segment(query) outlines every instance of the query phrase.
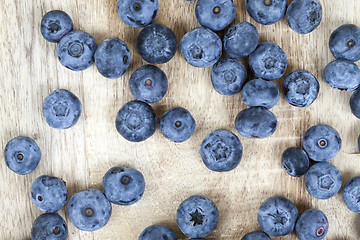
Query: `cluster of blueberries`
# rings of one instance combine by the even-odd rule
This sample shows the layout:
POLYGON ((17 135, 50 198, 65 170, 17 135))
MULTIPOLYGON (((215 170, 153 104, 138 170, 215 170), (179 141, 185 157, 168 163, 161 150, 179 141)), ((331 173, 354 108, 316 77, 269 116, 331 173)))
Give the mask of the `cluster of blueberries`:
MULTIPOLYGON (((229 96, 240 93, 243 101, 249 108, 240 112, 235 119, 235 126, 240 135, 249 138, 266 138, 274 133, 277 127, 277 118, 269 109, 276 105, 280 97, 280 91, 272 81, 282 78, 287 66, 287 55, 276 43, 266 42, 259 44, 259 35, 256 27, 247 22, 241 22, 229 28, 222 41, 215 32, 225 29, 235 19, 236 9, 233 0, 198 0, 195 9, 197 19, 202 27, 194 28, 183 36, 180 42, 180 50, 185 60, 194 67, 211 67, 211 80, 215 90, 221 94, 229 96), (238 59, 249 56, 249 66, 256 79, 247 82, 247 70, 238 59), (220 59, 224 50, 229 57, 220 59)), ((41 22, 41 32, 46 40, 57 43, 56 55, 61 64, 74 71, 81 71, 91 66, 94 62, 100 74, 107 78, 118 78, 125 74, 131 62, 130 50, 122 40, 115 38, 106 39, 98 47, 91 34, 73 30, 73 23, 69 15, 62 11, 55 10, 45 14, 41 22)), ((281 162, 288 174, 294 177, 305 175, 305 186, 311 196, 320 199, 329 199, 340 190, 342 182, 341 174, 335 166, 327 162, 335 157, 341 147, 341 139, 337 131, 328 125, 316 125, 307 130, 303 137, 302 143, 304 150, 294 147, 284 151, 281 162), (310 167, 309 159, 319 162, 310 167)), ((103 177, 103 192, 96 189, 87 189, 76 193, 70 198, 67 209, 70 220, 79 229, 85 231, 95 231, 105 226, 111 217, 112 204, 131 205, 138 201, 145 191, 145 179, 139 171, 124 167, 112 167, 103 177)), ((144 141, 153 135, 157 126, 157 115, 149 103, 155 103, 164 97, 168 89, 167 75, 155 65, 145 65, 134 71, 130 78, 130 91, 137 100, 126 103, 118 112, 115 122, 117 131, 127 140, 133 142, 144 141)), ((271 197, 261 204, 258 213, 258 221, 262 231, 250 232, 242 240, 264 239, 269 240, 271 236, 284 236, 295 230, 300 239, 324 239, 329 226, 325 213, 316 209, 309 209, 299 216, 298 210, 290 200, 282 197, 271 197)), ((142 27, 136 42, 137 51, 143 59, 151 64, 162 64, 171 60, 178 48, 174 32, 166 26, 152 23, 157 15, 159 7, 158 0, 118 0, 117 11, 122 21, 132 27, 142 27)), ((56 212, 66 204, 68 198, 65 184, 60 178, 44 175, 37 178, 31 186, 31 200, 44 213, 35 220, 31 233, 33 239, 66 239, 68 234, 66 223, 56 212)), ((355 91, 360 85, 360 68, 352 62, 360 59, 360 29, 354 25, 348 24, 335 29, 330 38, 330 50, 337 60, 328 64, 324 71, 324 79, 331 87, 342 90, 355 91)), ((280 21, 285 15, 290 28, 301 34, 310 33, 319 25, 322 17, 322 7, 319 0, 293 0, 288 7, 286 0, 246 0, 247 13, 258 23, 268 25, 280 21)), ((183 201, 177 209, 176 220, 181 231, 187 236, 195 240, 209 235, 218 225, 219 212, 213 201, 202 196, 194 195, 183 201)), ((200 153, 204 163, 211 170, 220 172, 234 170, 241 161, 243 149, 239 138, 230 131, 219 129, 210 133, 201 143, 200 153)), ((49 126, 58 129, 69 129, 78 121, 82 108, 80 100, 72 93, 63 89, 58 89, 49 94, 43 101, 43 115, 49 126)), ((35 169, 41 158, 41 150, 32 138, 20 136, 9 141, 4 152, 6 165, 15 173, 28 174, 35 169)), ((315 76, 305 70, 297 70, 286 76, 283 84, 285 98, 292 106, 307 107, 316 100, 320 86, 315 76)), ((196 122, 188 110, 178 107, 166 111, 160 119, 160 130, 165 137, 174 142, 180 143, 190 138, 196 128, 196 122)), ((346 184, 342 193, 344 202, 350 210, 360 213, 360 177, 355 177, 346 184)), ((178 239, 173 230, 161 225, 151 225, 140 234, 139 240, 178 239)), ((350 104, 353 114, 360 119, 360 89, 351 96, 350 104)))

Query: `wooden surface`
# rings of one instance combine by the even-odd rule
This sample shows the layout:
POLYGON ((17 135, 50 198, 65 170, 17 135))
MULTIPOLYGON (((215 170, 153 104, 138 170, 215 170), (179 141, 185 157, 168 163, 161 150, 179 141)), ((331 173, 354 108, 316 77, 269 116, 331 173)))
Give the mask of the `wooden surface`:
MULTIPOLYGON (((258 28, 261 42, 272 41, 281 46, 287 54, 289 63, 286 74, 298 69, 305 69, 313 73, 320 81, 320 93, 316 101, 309 107, 302 109, 291 106, 282 98, 272 110, 278 119, 278 129, 272 137, 260 140, 241 138, 234 128, 234 119, 238 112, 246 107, 241 100, 240 95, 229 97, 220 95, 213 89, 210 79, 210 69, 195 68, 186 63, 179 51, 171 61, 160 66, 169 78, 169 90, 163 99, 153 105, 159 117, 168 109, 178 106, 186 108, 192 113, 197 123, 196 131, 189 141, 179 144, 172 143, 163 137, 159 129, 151 138, 141 143, 129 143, 117 133, 114 122, 118 109, 125 103, 133 99, 127 84, 131 73, 145 63, 136 52, 135 42, 139 29, 132 28, 122 23, 116 12, 116 0, 32 0, 0 0, 1 9, 0 20, 0 146, 2 150, 9 140, 20 135, 33 137, 43 151, 42 160, 34 172, 25 176, 16 175, 6 167, 3 158, 3 151, 0 151, 0 239, 29 239, 33 221, 41 213, 30 200, 30 187, 33 180, 40 175, 47 174, 60 177, 66 181, 70 197, 77 191, 91 187, 102 189, 102 177, 109 168, 122 165, 139 169, 146 179, 146 190, 142 199, 132 206, 113 206, 113 214, 108 224, 100 230, 93 233, 83 232, 73 227, 64 208, 58 213, 66 219, 69 230, 69 239, 114 239, 129 240, 136 239, 144 228, 153 224, 164 224, 174 229, 180 239, 186 239, 177 227, 175 218, 178 205, 186 198, 194 194, 200 194, 212 199, 220 210, 220 219, 216 230, 205 239, 239 239, 248 232, 260 229, 257 223, 257 210, 261 203, 270 196, 280 195, 291 199, 301 212, 309 208, 318 208, 325 212, 329 220, 330 227, 326 240, 360 239, 360 215, 353 213, 345 207, 340 194, 328 200, 317 200, 309 196, 304 186, 304 178, 292 178, 285 173, 280 164, 281 154, 287 148, 293 146, 301 147, 301 137, 308 128, 319 123, 329 124, 339 131, 343 141, 342 150, 331 162, 339 168, 343 176, 343 185, 352 177, 360 174, 360 156, 357 149, 357 137, 360 133, 360 121, 352 115, 348 104, 351 93, 333 90, 322 79, 322 70, 333 58, 328 47, 328 40, 332 31, 342 24, 349 23, 360 25, 360 6, 357 0, 321 0, 323 7, 323 21, 315 31, 307 35, 300 35, 290 30, 285 20, 270 26, 258 25, 246 13, 244 0, 235 0, 238 15, 232 24, 247 20, 258 28), (73 18, 75 28, 91 33, 98 43, 109 37, 118 37, 127 43, 131 51, 132 59, 129 70, 121 79, 112 80, 103 78, 94 66, 82 72, 73 72, 61 66, 55 55, 56 45, 45 41, 40 34, 40 22, 43 15, 54 8, 64 10, 73 18), (199 149, 202 140, 210 132, 221 127, 238 134, 243 145, 244 153, 240 164, 235 170, 224 173, 213 172, 207 169, 200 158, 199 149), (42 101, 49 93, 58 88, 68 89, 80 98, 83 108, 79 122, 72 128, 65 130, 52 129, 46 123, 42 115, 42 101)), ((160 0, 160 9, 155 23, 162 23, 173 29, 179 41, 186 32, 198 25, 194 13, 195 3, 182 0, 160 0)), ((297 239, 295 233, 276 239, 297 239)), ((281 88, 283 77, 275 83, 281 88)))

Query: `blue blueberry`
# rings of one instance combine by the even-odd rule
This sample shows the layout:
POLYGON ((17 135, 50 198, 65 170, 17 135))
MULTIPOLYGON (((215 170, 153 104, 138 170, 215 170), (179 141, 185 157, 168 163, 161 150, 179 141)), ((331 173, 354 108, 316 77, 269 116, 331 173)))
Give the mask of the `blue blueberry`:
POLYGON ((120 108, 117 115, 115 123, 118 132, 127 140, 133 142, 138 142, 143 141, 150 137, 155 133, 157 122, 157 117, 155 112, 151 106, 144 102, 138 101, 130 101, 120 108))
POLYGON ((259 209, 257 217, 260 226, 264 232, 271 236, 277 237, 280 236, 284 236, 292 232, 295 226, 296 221, 298 217, 298 210, 294 204, 289 200, 283 197, 274 196, 276 197, 271 197, 262 203, 259 209))
POLYGON ((195 131, 196 125, 195 119, 194 119, 189 111, 183 108, 178 107, 169 110, 164 113, 160 120, 160 129, 163 135, 168 139, 174 142, 183 142, 190 138, 194 131, 195 131))
POLYGON ((41 157, 41 151, 39 147, 34 140, 28 137, 21 136, 14 138, 8 142, 5 148, 4 153, 5 162, 8 168, 14 172, 18 174, 24 175, 32 172, 37 166, 40 161, 41 157))
POLYGON ((158 0, 118 0, 117 7, 117 11, 122 21, 126 24, 132 27, 144 27, 154 21, 157 15, 159 8, 159 4, 158 0))
POLYGON ((195 14, 199 24, 210 29, 214 31, 219 31, 224 29, 234 20, 236 13, 236 8, 233 0, 224 0, 220 1, 216 0, 198 0, 196 6, 195 10, 195 14))
POLYGON ((98 70, 101 75, 107 78, 113 79, 123 76, 129 67, 131 60, 131 55, 128 46, 121 40, 117 38, 107 38, 100 44, 95 53, 94 56, 95 63, 98 70))
POLYGON ((286 76, 283 83, 284 93, 284 97, 287 102, 294 106, 299 107, 306 107, 312 104, 316 99, 318 95, 320 86, 318 80, 309 72, 305 70, 297 70, 286 76))
POLYGON ((139 240, 177 240, 177 237, 174 231, 171 229, 165 226, 161 225, 152 225, 143 230, 138 239, 139 240))
POLYGON ((62 208, 66 204, 67 198, 67 190, 63 181, 59 178, 51 176, 46 175, 42 175, 35 179, 31 187, 31 198, 34 204, 43 212, 48 213, 52 213, 56 212, 62 208))
POLYGON ((253 231, 255 232, 251 232, 245 235, 241 240, 271 240, 271 238, 265 233, 261 231, 253 231))
POLYGON ((288 7, 286 13, 286 19, 291 29, 296 32, 302 34, 306 34, 311 32, 317 28, 321 21, 322 17, 322 6, 319 0, 293 0, 288 7))
POLYGON ((110 202, 106 198, 104 194, 100 190, 94 189, 86 189, 88 190, 83 190, 76 193, 72 196, 68 204, 67 209, 69 217, 74 226, 83 231, 94 231, 98 230, 106 225, 109 220, 112 213, 112 208, 110 202))
POLYGON ((261 24, 268 25, 273 24, 279 21, 285 16, 287 5, 287 1, 285 0, 246 0, 246 7, 247 11, 252 18, 257 22, 261 24))
POLYGON ((66 223, 63 218, 59 215, 55 213, 45 213, 37 217, 33 224, 31 231, 31 239, 34 240, 66 240, 68 236, 68 229, 66 223))
POLYGON ((301 149, 294 147, 292 147, 287 149, 283 152, 281 162, 282 166, 290 176, 297 177, 299 177, 303 175, 308 171, 309 167, 309 159, 306 153, 301 149))
POLYGON ((312 197, 319 199, 328 199, 332 197, 340 190, 342 182, 342 178, 341 174, 337 168, 333 164, 326 162, 321 162, 311 166, 305 176, 305 185, 307 190, 312 197))
POLYGON ((274 80, 278 79, 285 73, 287 65, 287 57, 285 52, 276 43, 266 42, 259 45, 254 52, 249 55, 249 66, 252 71, 257 78, 262 78, 266 80, 274 80))
POLYGON ((353 114, 358 118, 360 118, 360 88, 359 88, 351 95, 350 100, 350 108, 353 114))
POLYGON ((66 129, 71 127, 76 124, 80 116, 82 110, 82 106, 80 100, 72 93, 66 90, 62 89, 58 89, 49 94, 44 100, 43 105, 43 114, 47 123, 51 127, 58 129, 66 129))
POLYGON ((215 64, 220 58, 222 54, 222 44, 221 40, 218 35, 213 32, 209 29, 204 27, 199 27, 193 29, 187 33, 183 36, 180 42, 180 50, 185 60, 191 65, 195 67, 209 67, 215 64))
POLYGON ((173 31, 169 28, 161 24, 150 24, 141 30, 138 36, 136 43, 136 47, 138 52, 143 59, 148 62, 152 64, 162 64, 170 61, 175 54, 177 49, 177 42, 176 37, 173 31))
POLYGON ((225 171, 229 171, 237 167, 241 161, 243 150, 242 145, 240 141, 236 135, 229 131, 225 130, 215 130, 208 135, 203 141, 200 148, 200 153, 204 163, 210 170, 221 172, 225 171))
POLYGON ((97 48, 97 44, 94 38, 89 34, 85 32, 81 31, 72 31, 66 35, 62 38, 60 40, 57 45, 56 52, 57 57, 61 64, 67 68, 74 71, 81 71, 86 69, 90 67, 94 62, 94 55, 97 48))
POLYGON ((321 124, 312 127, 307 130, 304 135, 302 140, 302 144, 305 151, 310 159, 321 162, 324 161, 328 161, 334 158, 340 150, 341 146, 341 139, 339 133, 333 128, 327 125, 321 124))
POLYGON ((245 83, 247 76, 247 71, 243 64, 239 61, 235 59, 225 58, 218 62, 212 67, 211 72, 211 78, 212 84, 216 91, 223 95, 231 96, 236 94, 240 92, 242 88, 245 83))
POLYGON ((102 183, 105 196, 111 202, 115 204, 122 205, 129 205, 133 204, 139 200, 142 196, 144 192, 145 188, 145 180, 142 174, 137 170, 131 168, 121 167, 113 167, 107 171, 103 178, 103 183, 102 183))
POLYGON ((245 84, 242 90, 241 95, 242 100, 247 106, 252 107, 259 106, 264 107, 269 109, 275 106, 277 103, 280 97, 280 93, 278 87, 272 82, 261 79, 253 79, 245 84))
POLYGON ((343 189, 342 194, 343 199, 347 207, 352 211, 358 213, 360 213, 360 176, 358 176, 353 178, 348 182, 347 182, 343 189))
POLYGON ((197 195, 195 195, 188 198, 181 203, 177 210, 176 220, 179 227, 182 232, 187 236, 193 238, 199 238, 204 237, 210 234, 216 228, 218 221, 219 217, 219 213, 217 208, 213 201, 205 197, 197 195))
POLYGON ((321 210, 315 209, 308 209, 301 214, 296 224, 296 233, 300 240, 310 240, 308 239, 314 240, 326 238, 325 237, 328 231, 329 225, 328 220, 326 216, 321 210))
POLYGON ((346 91, 353 91, 360 87, 360 70, 359 66, 352 62, 348 60, 341 59, 337 59, 329 63, 325 68, 323 74, 324 79, 329 86, 336 89, 346 91))
POLYGON ((165 95, 168 89, 168 80, 166 74, 159 68, 155 66, 151 65, 145 65, 136 70, 131 76, 129 82, 130 89, 135 98, 141 101, 148 103, 153 103, 161 100, 165 95))
POLYGON ((236 59, 245 57, 251 54, 255 50, 258 45, 259 39, 259 35, 257 30, 255 26, 248 22, 240 22, 229 29, 225 35, 223 39, 223 46, 226 53, 232 58, 236 59))
POLYGON ((277 121, 276 117, 272 112, 267 109, 263 107, 251 107, 240 112, 237 116, 235 120, 235 126, 237 131, 243 136, 249 138, 265 138, 271 136, 275 131, 277 127, 277 121))
POLYGON ((360 58, 360 28, 355 25, 351 24, 344 24, 336 29, 330 36, 329 44, 330 50, 333 55, 336 59, 344 59, 352 61, 358 61, 360 58))
POLYGON ((68 14, 63 11, 59 10, 54 10, 46 13, 43 17, 41 21, 41 32, 43 36, 47 41, 52 42, 57 42, 64 36, 73 30, 73 22, 71 18, 68 14))

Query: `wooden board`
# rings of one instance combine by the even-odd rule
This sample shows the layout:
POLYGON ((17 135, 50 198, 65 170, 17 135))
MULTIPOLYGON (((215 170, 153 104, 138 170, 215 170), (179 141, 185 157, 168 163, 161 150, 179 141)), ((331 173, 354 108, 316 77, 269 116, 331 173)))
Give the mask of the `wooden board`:
MULTIPOLYGON (((12 0, 0 0, 1 9, 0 20, 0 105, 0 146, 2 150, 9 140, 20 135, 32 137, 40 146, 43 154, 41 162, 34 172, 25 176, 16 175, 6 167, 1 150, 0 179, 0 239, 29 239, 33 221, 41 213, 30 200, 30 187, 33 180, 40 175, 48 174, 60 177, 66 181, 70 197, 81 189, 92 188, 102 189, 102 177, 108 169, 114 166, 126 166, 138 169, 144 174, 146 181, 146 190, 142 199, 132 206, 113 206, 113 214, 108 224, 101 230, 91 233, 80 231, 73 226, 64 208, 58 213, 66 219, 69 229, 69 239, 136 239, 144 228, 153 224, 164 224, 174 229, 180 239, 186 239, 177 227, 175 218, 178 205, 189 196, 199 194, 211 198, 219 208, 220 218, 216 229, 207 239, 239 239, 248 232, 260 229, 257 223, 257 210, 261 203, 270 196, 281 195, 293 201, 301 212, 309 208, 318 208, 325 212, 330 222, 330 227, 326 240, 360 239, 360 215, 353 213, 346 208, 340 193, 328 200, 317 200, 309 196, 304 186, 304 178, 290 178, 280 166, 281 153, 287 148, 293 146, 301 147, 301 137, 308 128, 319 123, 329 124, 339 131, 343 141, 341 152, 331 162, 341 170, 344 183, 360 173, 360 159, 357 148, 357 137, 360 133, 360 121, 351 114, 349 104, 350 92, 339 92, 327 86, 322 77, 322 70, 333 58, 328 48, 328 40, 332 31, 344 23, 360 24, 360 6, 357 0, 321 0, 324 13, 322 23, 312 34, 300 35, 290 30, 285 20, 270 26, 260 25, 253 21, 245 11, 245 0, 235 0, 238 14, 232 24, 247 20, 258 28, 261 42, 271 41, 280 45, 287 52, 289 63, 286 74, 298 69, 306 69, 317 77, 321 85, 319 97, 310 107, 302 109, 291 106, 282 98, 272 110, 277 116, 279 125, 275 134, 269 138, 258 140, 247 139, 237 134, 234 125, 235 116, 245 107, 239 95, 229 97, 220 95, 213 89, 210 79, 210 69, 195 68, 186 63, 179 51, 171 61, 159 67, 167 73, 170 88, 163 100, 152 105, 159 117, 168 109, 178 106, 186 108, 193 114, 197 123, 195 134, 186 143, 176 144, 164 139, 159 128, 151 139, 136 144, 127 142, 116 131, 114 122, 118 109, 125 103, 134 99, 129 90, 128 80, 134 70, 145 64, 136 51, 135 42, 139 29, 132 28, 122 23, 116 13, 116 0, 40 0, 30 1, 12 0), (112 80, 103 78, 94 66, 82 72, 73 72, 61 66, 55 55, 56 45, 45 41, 40 34, 40 22, 43 15, 54 8, 64 10, 73 18, 75 28, 91 33, 98 43, 109 37, 118 37, 126 42, 131 50, 132 62, 128 72, 121 79, 112 80), (213 172, 207 169, 200 158, 199 149, 202 139, 214 129, 228 129, 240 137, 244 150, 242 161, 235 170, 224 173, 213 172), (42 101, 49 93, 58 88, 68 89, 79 97, 82 103, 83 111, 79 121, 74 127, 66 130, 58 130, 48 127, 42 115, 42 101)), ((194 14, 195 2, 160 0, 160 10, 155 23, 162 23, 173 29, 179 41, 186 32, 198 25, 194 14)), ((295 233, 277 239, 297 239, 295 233)), ((281 90, 283 78, 275 82, 281 90)), ((247 65, 247 58, 243 62, 247 65)))

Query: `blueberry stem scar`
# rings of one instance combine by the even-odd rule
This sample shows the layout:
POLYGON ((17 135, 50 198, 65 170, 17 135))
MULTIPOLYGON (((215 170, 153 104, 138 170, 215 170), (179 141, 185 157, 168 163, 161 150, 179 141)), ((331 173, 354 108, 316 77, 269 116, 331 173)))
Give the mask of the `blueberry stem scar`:
POLYGON ((22 154, 17 154, 17 159, 20 161, 22 161, 24 157, 22 154))
POLYGON ((92 217, 94 214, 94 213, 93 209, 89 208, 88 207, 85 211, 85 215, 88 217, 92 217))
POLYGON ((145 86, 152 86, 152 80, 148 79, 146 79, 145 82, 145 86))
POLYGON ((60 228, 56 226, 53 231, 54 234, 56 235, 60 234, 60 228))
POLYGON ((215 14, 219 14, 221 12, 221 8, 218 6, 217 6, 213 8, 213 13, 215 14))
POLYGON ((200 225, 204 222, 204 215, 201 214, 198 210, 197 208, 194 213, 193 211, 192 215, 191 213, 190 216, 192 217, 190 221, 193 223, 193 226, 200 225))
POLYGON ((121 181, 122 184, 127 185, 130 183, 130 179, 129 176, 125 175, 126 176, 122 176, 120 181, 121 181))
POLYGON ((272 0, 264 0, 264 4, 267 6, 273 5, 272 4, 272 0))

